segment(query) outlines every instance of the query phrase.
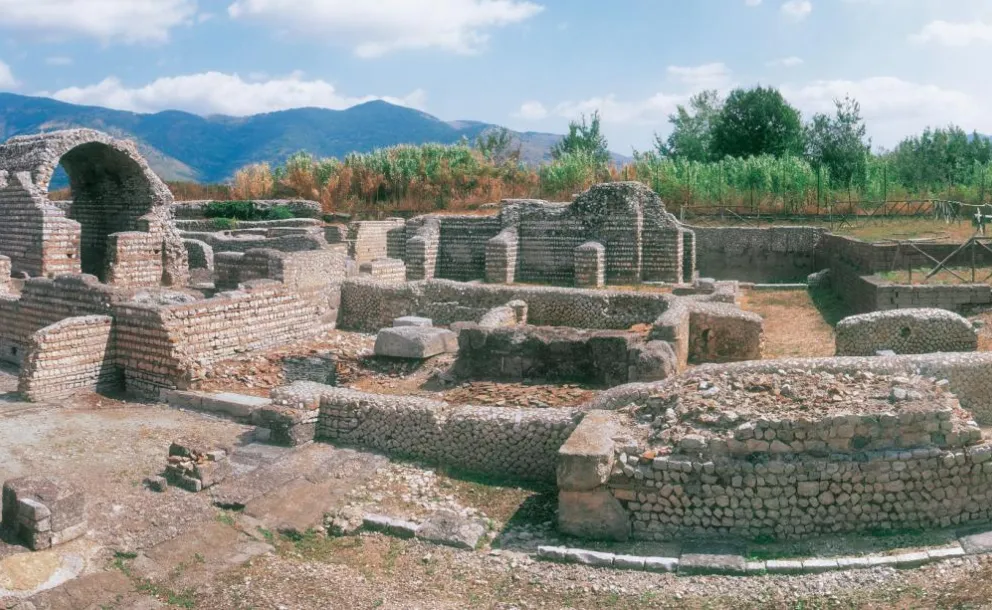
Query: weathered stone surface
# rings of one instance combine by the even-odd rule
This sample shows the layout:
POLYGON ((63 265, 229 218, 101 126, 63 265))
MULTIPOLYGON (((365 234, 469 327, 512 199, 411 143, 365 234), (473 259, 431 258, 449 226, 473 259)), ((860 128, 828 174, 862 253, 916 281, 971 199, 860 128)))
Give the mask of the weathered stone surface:
POLYGON ((404 327, 408 326, 423 327, 432 327, 433 323, 431 319, 417 316, 403 316, 396 318, 393 322, 393 327, 404 327))
POLYGON ((463 517, 456 513, 448 511, 441 511, 430 515, 417 529, 416 536, 426 541, 462 549, 472 550, 476 548, 486 532, 485 526, 479 520, 463 517))
POLYGON ((425 359, 443 353, 455 353, 458 348, 458 342, 457 335, 446 329, 407 326, 382 329, 378 333, 375 344, 374 351, 377 356, 383 356, 408 359, 425 359))
POLYGON ((2 497, 2 527, 33 550, 40 550, 69 541, 86 533, 86 513, 85 498, 82 490, 67 482, 37 477, 24 477, 6 481, 3 486, 2 497))
POLYGON ((608 480, 614 464, 615 457, 612 436, 615 426, 612 413, 605 411, 590 411, 558 452, 557 481, 559 489, 570 491, 589 491, 599 488, 608 480))
POLYGON ((364 528, 372 531, 376 531, 403 538, 414 538, 419 527, 416 523, 381 515, 370 514, 366 514, 363 519, 363 524, 364 528))
POLYGON ((742 555, 729 553, 719 550, 712 553, 683 553, 679 561, 678 574, 693 575, 713 574, 718 575, 746 575, 746 561, 742 555))
POLYGON ((577 492, 561 490, 559 494, 558 525, 559 531, 582 538, 601 540, 626 541, 630 535, 630 518, 627 512, 611 493, 603 488, 598 490, 577 492))
POLYGON ((888 350, 900 354, 912 354, 938 352, 968 352, 977 350, 977 334, 972 324, 966 318, 945 309, 900 309, 896 310, 881 311, 844 318, 836 325, 836 351, 838 356, 870 356, 881 350, 888 350))
POLYGON ((612 567, 614 564, 615 555, 611 553, 569 548, 564 552, 565 560, 567 561, 583 565, 598 567, 612 567))

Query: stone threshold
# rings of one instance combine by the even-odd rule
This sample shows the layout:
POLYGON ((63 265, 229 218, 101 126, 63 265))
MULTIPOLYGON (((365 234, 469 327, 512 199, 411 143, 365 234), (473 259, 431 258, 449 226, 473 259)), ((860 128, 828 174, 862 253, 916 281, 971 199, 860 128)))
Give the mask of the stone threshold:
POLYGON ((748 561, 744 555, 732 554, 683 553, 678 557, 644 557, 556 546, 540 546, 534 556, 539 560, 627 570, 636 570, 654 572, 673 572, 683 575, 725 575, 748 576, 774 574, 783 575, 815 574, 833 571, 856 569, 867 569, 884 566, 900 569, 916 568, 926 564, 967 555, 982 554, 992 551, 992 531, 963 538, 953 545, 917 551, 910 551, 889 555, 875 555, 844 557, 748 561))

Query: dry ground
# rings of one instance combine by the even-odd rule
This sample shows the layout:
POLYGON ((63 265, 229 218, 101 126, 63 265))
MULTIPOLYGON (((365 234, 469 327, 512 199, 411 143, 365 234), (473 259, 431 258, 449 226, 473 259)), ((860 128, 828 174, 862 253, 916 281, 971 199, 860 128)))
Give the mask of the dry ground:
POLYGON ((833 327, 843 315, 843 306, 831 292, 798 290, 788 291, 765 291, 745 290, 739 300, 743 309, 759 314, 764 318, 765 343, 762 357, 767 359, 791 357, 817 357, 834 355, 835 345, 833 327))

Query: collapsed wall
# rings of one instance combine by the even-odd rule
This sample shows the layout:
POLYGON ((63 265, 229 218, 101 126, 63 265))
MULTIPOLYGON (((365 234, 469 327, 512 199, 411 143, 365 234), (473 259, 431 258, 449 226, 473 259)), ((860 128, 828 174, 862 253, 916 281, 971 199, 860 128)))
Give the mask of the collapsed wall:
MULTIPOLYGON (((340 282, 344 274, 345 246, 339 245, 320 250, 292 253, 269 250, 249 251, 229 270, 238 282, 213 298, 201 299, 186 293, 123 289, 102 284, 92 276, 61 276, 54 279, 37 278, 26 281, 21 295, 0 295, 0 310, 11 323, 0 329, 0 353, 4 359, 16 362, 27 353, 27 364, 21 371, 21 386, 31 389, 67 366, 65 358, 49 356, 49 335, 64 336, 63 327, 45 328, 52 324, 79 316, 102 315, 114 320, 110 346, 104 351, 100 371, 121 370, 126 390, 139 395, 157 397, 161 389, 184 389, 207 373, 213 363, 255 350, 261 350, 302 340, 335 326, 340 298, 340 282)), ((81 344, 81 359, 97 353, 81 344)), ((38 398, 46 392, 35 391, 28 396, 38 398)))

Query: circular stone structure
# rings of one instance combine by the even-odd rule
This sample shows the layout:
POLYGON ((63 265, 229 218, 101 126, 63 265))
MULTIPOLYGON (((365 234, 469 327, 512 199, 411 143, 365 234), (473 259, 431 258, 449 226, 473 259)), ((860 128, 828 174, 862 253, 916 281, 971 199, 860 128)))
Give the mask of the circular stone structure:
POLYGON ((836 325, 836 352, 838 356, 872 356, 881 350, 890 350, 898 354, 915 354, 939 352, 964 352, 977 350, 977 334, 971 322, 956 313, 942 309, 923 308, 882 311, 846 317, 836 325))
POLYGON ((870 373, 835 374, 794 369, 771 372, 732 372, 701 369, 657 386, 656 391, 611 416, 620 421, 614 426, 580 424, 575 436, 587 436, 583 460, 573 459, 565 479, 559 469, 560 514, 573 516, 564 531, 609 538, 665 541, 690 538, 797 539, 837 534, 940 527, 988 521, 992 513, 992 448, 943 381, 921 377, 874 375, 870 373), (574 481, 602 481, 599 487, 574 481), (587 448, 608 447, 607 453, 587 448), (603 442, 590 442, 591 434, 603 442))

